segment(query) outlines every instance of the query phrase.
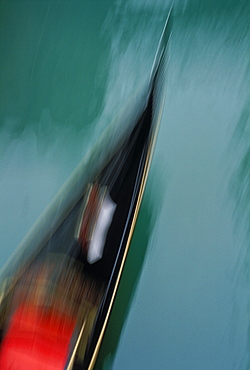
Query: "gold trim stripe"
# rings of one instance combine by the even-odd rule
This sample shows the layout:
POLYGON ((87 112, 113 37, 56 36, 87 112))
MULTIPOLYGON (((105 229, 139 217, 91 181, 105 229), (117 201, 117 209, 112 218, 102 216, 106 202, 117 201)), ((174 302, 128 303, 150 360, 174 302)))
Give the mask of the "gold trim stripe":
MULTIPOLYGON (((120 280, 128 252, 136 222, 138 215, 144 191, 145 188, 150 166, 152 159, 153 150, 155 146, 158 131, 163 109, 163 102, 160 108, 160 113, 158 114, 158 118, 155 127, 155 129, 150 142, 142 179, 135 210, 130 230, 123 257, 113 292, 110 302, 105 320, 100 334, 93 354, 89 365, 87 370, 93 370, 101 344, 111 311, 120 280)), ((164 97, 161 101, 164 102, 164 97)))

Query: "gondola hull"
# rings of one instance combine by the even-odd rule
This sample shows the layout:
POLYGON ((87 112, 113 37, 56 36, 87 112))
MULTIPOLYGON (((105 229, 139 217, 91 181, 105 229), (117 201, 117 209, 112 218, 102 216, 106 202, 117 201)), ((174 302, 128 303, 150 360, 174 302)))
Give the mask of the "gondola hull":
MULTIPOLYGON (((47 347, 44 358, 39 348, 29 355, 29 362, 36 370, 37 357, 42 362, 58 353, 58 366, 54 369, 93 369, 112 308, 134 229, 145 186, 164 102, 164 81, 168 44, 170 33, 170 25, 168 17, 159 45, 149 81, 145 89, 133 98, 130 109, 123 114, 118 126, 125 127, 124 123, 128 123, 113 144, 108 146, 104 157, 96 148, 79 166, 21 244, 13 257, 1 272, 1 280, 2 286, 0 306, 0 321, 2 336, 2 344, 0 352, 0 366, 7 369, 9 358, 17 363, 29 353, 29 346, 34 346, 29 339, 26 346, 20 346, 18 339, 21 334, 41 342, 45 331, 48 336, 53 332, 55 336, 54 348, 47 347), (60 348, 60 325, 66 328, 65 335, 64 348, 60 348), (37 324, 38 315, 45 325, 37 324), (32 280, 32 288, 28 285, 32 280)), ((110 140, 111 126, 98 146, 103 151, 103 144, 110 140)))

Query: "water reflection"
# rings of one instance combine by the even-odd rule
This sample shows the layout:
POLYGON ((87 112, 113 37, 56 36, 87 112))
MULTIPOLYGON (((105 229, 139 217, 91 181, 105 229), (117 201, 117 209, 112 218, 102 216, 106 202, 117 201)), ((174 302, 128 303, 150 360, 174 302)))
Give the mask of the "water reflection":
POLYGON ((0 92, 2 100, 0 115, 1 123, 12 117, 17 121, 17 125, 12 127, 11 134, 16 135, 23 131, 24 127, 31 126, 38 136, 43 127, 38 123, 43 109, 47 109, 53 118, 53 126, 62 128, 70 126, 79 132, 87 125, 91 124, 100 113, 105 89, 109 56, 109 40, 105 37, 100 37, 100 30, 109 8, 106 4, 77 3, 38 1, 32 4, 22 1, 17 3, 7 2, 1 3, 1 35, 3 55, 1 59, 1 82, 0 92), (102 78, 96 78, 97 70, 102 78), (88 86, 95 86, 96 90, 88 88, 88 86), (94 17, 94 22, 89 21, 94 17))
MULTIPOLYGON (((249 143, 250 121, 250 100, 249 97, 241 113, 240 118, 236 126, 233 139, 235 154, 238 160, 235 170, 230 183, 231 194, 235 203, 234 214, 234 218, 238 235, 242 235, 241 249, 240 249, 238 257, 237 274, 237 280, 248 292, 250 281, 250 221, 249 223, 250 215, 250 148, 249 143)), ((248 331, 248 341, 246 351, 246 355, 248 367, 250 366, 250 319, 249 314, 247 311, 248 331)), ((250 81, 248 72, 245 77, 245 81, 250 81)), ((248 302, 247 307, 249 304, 249 296, 247 299, 248 302)))

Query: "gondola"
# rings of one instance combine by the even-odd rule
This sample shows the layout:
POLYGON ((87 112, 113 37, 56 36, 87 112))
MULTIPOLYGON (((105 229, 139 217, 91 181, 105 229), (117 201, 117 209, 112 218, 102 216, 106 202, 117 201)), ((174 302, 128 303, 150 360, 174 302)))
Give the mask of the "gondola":
POLYGON ((104 137, 78 167, 23 241, 13 256, 1 272, 0 311, 0 328, 1 332, 0 369, 41 369, 45 370, 62 369, 93 369, 109 318, 128 251, 145 186, 163 107, 165 86, 164 81, 170 29, 169 13, 159 44, 147 86, 135 96, 118 121, 118 127, 122 127, 119 136, 115 130, 115 140, 109 138, 115 127, 111 125, 104 137), (103 147, 106 142, 105 157, 103 153, 103 147))

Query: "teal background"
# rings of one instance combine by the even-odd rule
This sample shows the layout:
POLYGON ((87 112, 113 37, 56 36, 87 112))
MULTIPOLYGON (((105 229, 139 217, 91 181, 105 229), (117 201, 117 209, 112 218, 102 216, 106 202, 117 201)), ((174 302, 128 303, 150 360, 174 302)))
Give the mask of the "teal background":
MULTIPOLYGON (((167 74, 167 92, 163 116, 145 194, 123 276, 97 364, 96 369, 198 369, 247 369, 249 365, 249 236, 250 190, 249 115, 250 109, 249 76, 250 6, 248 0, 186 0, 174 2, 173 25, 167 74)), ((0 241, 0 267, 6 261, 60 187, 103 131, 149 74, 159 38, 170 4, 166 1, 141 0, 115 1, 0 1, 0 241)))

